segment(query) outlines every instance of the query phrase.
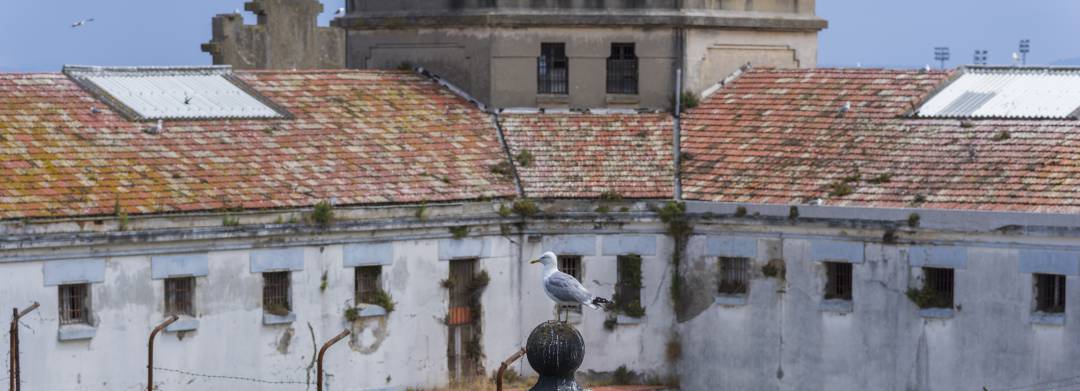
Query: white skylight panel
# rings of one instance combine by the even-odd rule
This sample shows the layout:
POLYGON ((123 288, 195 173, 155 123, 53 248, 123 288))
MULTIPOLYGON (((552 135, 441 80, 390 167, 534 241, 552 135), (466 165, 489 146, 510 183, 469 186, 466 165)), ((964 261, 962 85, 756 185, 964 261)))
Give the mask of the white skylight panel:
POLYGON ((1055 68, 1029 68, 980 67, 963 69, 958 77, 924 103, 919 109, 917 115, 923 117, 968 118, 1034 118, 1057 119, 1074 118, 1080 108, 1080 70, 1055 68))

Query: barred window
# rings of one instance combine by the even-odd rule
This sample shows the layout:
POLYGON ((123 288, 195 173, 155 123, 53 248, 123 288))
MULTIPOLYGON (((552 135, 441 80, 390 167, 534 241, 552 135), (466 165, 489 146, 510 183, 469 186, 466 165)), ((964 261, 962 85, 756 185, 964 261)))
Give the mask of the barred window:
POLYGON ((607 60, 607 93, 612 94, 638 94, 638 58, 635 53, 635 43, 613 43, 611 46, 611 53, 607 60))
POLYGON ((195 277, 181 277, 179 278, 169 278, 164 280, 165 292, 165 316, 175 315, 180 316, 195 316, 194 307, 195 285, 195 277))
POLYGON ((924 289, 929 295, 928 308, 952 308, 954 301, 954 270, 943 268, 928 268, 923 268, 924 278, 924 289))
POLYGON ((59 315, 61 325, 76 324, 90 324, 90 284, 59 285, 59 315))
POLYGON ((641 304, 642 274, 642 259, 640 255, 632 254, 634 255, 623 255, 617 257, 617 276, 615 298, 615 303, 620 311, 628 315, 639 317, 644 314, 644 309, 641 304))
POLYGON ((852 300, 852 264, 848 263, 834 262, 825 262, 827 277, 824 298, 830 299, 852 300))
POLYGON ((538 64, 537 68, 538 74, 538 93, 543 94, 558 94, 563 95, 568 94, 568 59, 565 53, 565 43, 541 43, 541 54, 538 58, 538 64))
MULTIPOLYGON (((575 255, 560 255, 557 257, 558 261, 558 270, 569 275, 582 282, 582 257, 575 255)), ((571 305, 562 305, 562 309, 581 313, 582 306, 579 304, 573 304, 571 305)))
POLYGON ((1066 278, 1064 275, 1044 274, 1034 274, 1036 295, 1036 310, 1041 312, 1052 313, 1064 313, 1066 301, 1066 278))
POLYGON ((718 293, 723 295, 744 294, 748 292, 748 278, 750 259, 741 257, 721 257, 719 260, 719 276, 718 293))
POLYGON ((290 287, 290 272, 271 272, 263 273, 264 282, 263 297, 263 308, 265 312, 276 315, 287 315, 291 312, 290 287))
POLYGON ((356 303, 361 303, 374 304, 377 293, 381 289, 380 285, 382 266, 362 266, 355 268, 355 299, 356 303))

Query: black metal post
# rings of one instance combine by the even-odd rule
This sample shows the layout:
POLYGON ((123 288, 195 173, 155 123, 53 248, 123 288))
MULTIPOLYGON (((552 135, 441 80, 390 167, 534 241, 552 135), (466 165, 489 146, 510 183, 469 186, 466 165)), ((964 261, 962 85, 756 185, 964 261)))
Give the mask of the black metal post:
POLYGON ((326 342, 321 348, 318 353, 317 360, 317 391, 323 391, 323 359, 325 351, 331 346, 350 334, 350 330, 346 329, 333 338, 326 342))
POLYGON ((584 358, 584 342, 580 333, 571 326, 563 322, 553 321, 548 321, 535 328, 531 333, 527 342, 526 351, 528 360, 533 369, 540 375, 536 385, 529 391, 585 391, 575 380, 574 375, 584 358))
POLYGON ((155 338, 158 333, 169 325, 178 320, 178 316, 172 315, 153 329, 149 337, 148 345, 147 384, 147 391, 153 391, 154 387, 153 382, 153 360, 154 356, 153 349, 154 345, 153 343, 155 338))

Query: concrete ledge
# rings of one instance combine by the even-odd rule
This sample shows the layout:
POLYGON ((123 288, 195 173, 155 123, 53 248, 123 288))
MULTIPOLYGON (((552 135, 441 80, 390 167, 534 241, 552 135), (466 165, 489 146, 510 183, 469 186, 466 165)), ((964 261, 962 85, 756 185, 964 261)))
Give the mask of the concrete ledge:
POLYGON ((102 259, 89 259, 85 260, 76 260, 45 262, 43 266, 44 282, 45 286, 55 286, 64 284, 85 283, 99 283, 104 281, 105 267, 105 261, 102 259))
POLYGON ((605 103, 613 105, 635 105, 640 103, 640 96, 636 94, 607 94, 605 98, 605 103))
POLYGON ((65 341, 88 340, 93 338, 96 334, 96 327, 84 324, 77 324, 73 325, 63 325, 58 328, 58 333, 57 337, 59 341, 65 341))
POLYGON ((357 305, 358 313, 357 317, 361 318, 385 316, 389 313, 382 307, 377 305, 371 304, 362 304, 358 306, 357 305))
POLYGON ((763 16, 756 13, 746 13, 726 11, 686 13, 673 10, 665 11, 651 10, 647 16, 632 12, 574 12, 514 11, 508 10, 493 14, 482 11, 459 11, 451 15, 424 11, 378 12, 361 16, 354 14, 333 20, 332 25, 352 30, 379 30, 400 28, 477 26, 498 27, 582 26, 596 27, 617 26, 679 26, 709 28, 739 28, 759 30, 796 31, 816 32, 828 27, 828 22, 815 16, 785 15, 773 15, 763 16))
POLYGON ((819 305, 819 310, 826 312, 845 313, 849 313, 853 312, 853 305, 852 301, 846 300, 832 299, 827 300, 823 300, 819 305))
POLYGON ((657 235, 608 235, 603 237, 602 242, 602 255, 611 256, 630 254, 637 254, 643 256, 653 256, 656 254, 657 240, 657 235))
POLYGON ((616 318, 616 323, 620 325, 635 325, 645 323, 648 317, 644 316, 637 318, 619 314, 616 318))
POLYGON ((170 332, 193 331, 198 329, 199 324, 199 320, 194 318, 186 317, 181 317, 180 319, 166 327, 165 331, 170 332))
POLYGON ((1048 313, 1036 312, 1031 315, 1031 323, 1034 325, 1059 326, 1065 326, 1065 317, 1064 313, 1048 313))
POLYGON ((592 256, 597 254, 596 247, 597 236, 593 235, 552 235, 550 236, 545 236, 542 241, 543 248, 550 250, 558 254, 569 255, 592 256))
POLYGON ((714 300, 714 304, 722 306, 743 306, 747 305, 747 295, 743 294, 741 295, 720 295, 716 296, 714 300))
POLYGON ((926 318, 946 319, 950 319, 954 317, 954 310, 951 308, 925 308, 918 311, 919 316, 926 318))
POLYGON ((439 240, 439 261, 448 261, 453 259, 466 258, 481 258, 490 255, 491 249, 487 246, 484 238, 467 238, 463 239, 447 239, 439 240))
POLYGON ((272 314, 264 312, 262 321, 264 325, 271 325, 290 324, 294 322, 296 318, 296 314, 291 312, 285 315, 280 315, 272 314))
POLYGON ((354 244, 345 246, 343 256, 343 266, 347 268, 351 267, 379 265, 392 265, 394 255, 392 242, 384 242, 382 243, 372 243, 354 244))

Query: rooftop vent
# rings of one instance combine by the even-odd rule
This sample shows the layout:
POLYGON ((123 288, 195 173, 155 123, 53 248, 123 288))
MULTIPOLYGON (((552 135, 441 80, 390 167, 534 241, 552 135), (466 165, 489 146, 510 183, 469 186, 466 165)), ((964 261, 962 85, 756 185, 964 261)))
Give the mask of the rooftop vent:
POLYGON ((988 118, 1043 119, 1076 119, 1080 111, 1080 68, 978 67, 966 67, 960 69, 957 77, 925 102, 914 115, 918 117, 933 118, 988 118))
POLYGON ((192 67, 105 67, 65 66, 63 72, 71 79, 132 120, 155 120, 240 119, 271 119, 288 117, 288 113, 257 93, 233 75, 229 66, 192 67))

